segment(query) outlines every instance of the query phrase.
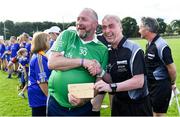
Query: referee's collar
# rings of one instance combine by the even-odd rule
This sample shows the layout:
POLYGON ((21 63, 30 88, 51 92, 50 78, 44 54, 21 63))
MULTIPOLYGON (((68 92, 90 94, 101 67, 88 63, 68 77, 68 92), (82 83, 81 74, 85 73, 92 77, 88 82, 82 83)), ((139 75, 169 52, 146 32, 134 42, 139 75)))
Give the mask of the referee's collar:
POLYGON ((127 39, 126 37, 123 37, 119 43, 118 46, 118 48, 122 47, 122 46, 127 39))
POLYGON ((154 43, 157 39, 158 41, 158 39, 160 36, 158 33, 154 38, 151 43, 154 43))

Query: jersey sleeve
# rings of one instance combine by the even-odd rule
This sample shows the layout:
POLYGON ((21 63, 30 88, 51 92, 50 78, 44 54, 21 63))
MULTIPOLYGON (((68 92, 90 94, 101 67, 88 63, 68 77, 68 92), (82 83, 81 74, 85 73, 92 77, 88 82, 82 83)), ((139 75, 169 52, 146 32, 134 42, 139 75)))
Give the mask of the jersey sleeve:
POLYGON ((35 74, 38 83, 40 83, 47 82, 49 78, 50 77, 46 74, 50 71, 48 71, 47 62, 42 56, 43 55, 38 55, 37 60, 37 64, 34 65, 36 65, 35 70, 35 72, 36 76, 35 74))
POLYGON ((62 52, 66 50, 67 43, 68 39, 68 35, 66 31, 63 32, 59 35, 54 43, 51 48, 51 51, 62 52))
POLYGON ((162 58, 165 64, 167 65, 173 63, 173 58, 172 57, 171 50, 167 45, 163 50, 163 58, 162 58))
POLYGON ((102 64, 101 62, 101 66, 106 72, 108 61, 108 50, 106 50, 104 54, 102 64))
POLYGON ((133 62, 133 69, 132 73, 133 75, 144 74, 145 70, 144 54, 143 50, 140 49, 136 54, 133 62))

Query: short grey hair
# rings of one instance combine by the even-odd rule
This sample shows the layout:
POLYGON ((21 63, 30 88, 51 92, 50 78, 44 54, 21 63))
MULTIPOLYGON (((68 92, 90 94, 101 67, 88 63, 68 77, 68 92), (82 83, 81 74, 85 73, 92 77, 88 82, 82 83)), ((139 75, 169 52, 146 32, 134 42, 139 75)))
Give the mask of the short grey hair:
POLYGON ((143 26, 147 27, 150 32, 157 33, 159 28, 159 24, 156 19, 149 17, 143 17, 142 16, 141 21, 143 25, 143 26))
POLYGON ((89 8, 84 8, 83 11, 87 11, 91 12, 94 19, 98 21, 98 15, 97 14, 93 9, 89 8))
POLYGON ((106 15, 105 15, 103 19, 103 20, 108 19, 114 19, 120 26, 122 29, 122 24, 120 18, 118 16, 114 15, 108 15, 110 14, 106 15))

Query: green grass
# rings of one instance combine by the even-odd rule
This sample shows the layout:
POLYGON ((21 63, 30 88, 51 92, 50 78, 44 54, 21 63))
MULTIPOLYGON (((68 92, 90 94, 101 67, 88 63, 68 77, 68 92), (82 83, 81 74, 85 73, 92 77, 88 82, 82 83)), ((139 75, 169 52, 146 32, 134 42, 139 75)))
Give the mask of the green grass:
MULTIPOLYGON (((0 116, 31 116, 31 110, 29 106, 28 105, 28 101, 26 97, 26 99, 21 99, 23 98, 18 97, 17 85, 19 84, 18 81, 18 80, 15 76, 11 79, 7 79, 7 73, 0 71, 0 116)), ((179 73, 180 71, 180 61, 177 60, 180 60, 180 52, 177 51, 180 51, 180 38, 178 39, 168 39, 167 41, 171 47, 174 60, 177 69, 177 73, 179 73)), ((177 108, 176 105, 176 101, 174 100, 172 105, 169 108, 167 115, 170 116, 177 116, 178 114, 177 108)), ((104 116, 109 116, 110 114, 110 108, 108 107, 109 108, 102 108, 101 111, 101 115, 104 116)), ((139 39, 141 40, 135 40, 135 42, 139 43, 140 46, 144 49, 146 42, 146 40, 139 39)), ((177 86, 180 90, 180 83, 179 74, 178 74, 177 75, 177 86)), ((109 99, 107 95, 103 103, 103 104, 107 104, 109 106, 109 99)), ((178 95, 180 101, 180 94, 179 96, 178 95)), ((27 95, 25 96, 27 97, 27 95)))
MULTIPOLYGON (((14 75, 12 79, 7 79, 7 73, 6 73, 2 71, 0 71, 0 116, 23 116, 30 115, 31 112, 29 107, 28 104, 28 99, 26 98, 27 99, 23 99, 19 97, 18 98, 18 94, 17 87, 19 83, 18 84, 18 80, 14 75)), ((27 95, 26 96, 27 98, 27 95)))

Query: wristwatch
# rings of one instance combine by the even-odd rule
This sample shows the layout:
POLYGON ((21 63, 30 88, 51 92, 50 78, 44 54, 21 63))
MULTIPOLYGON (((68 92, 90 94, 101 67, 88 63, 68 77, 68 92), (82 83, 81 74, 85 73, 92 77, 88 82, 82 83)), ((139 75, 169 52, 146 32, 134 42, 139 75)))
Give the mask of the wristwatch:
POLYGON ((116 83, 112 83, 111 85, 110 83, 111 90, 112 88, 112 93, 115 93, 117 88, 117 84, 116 83))

